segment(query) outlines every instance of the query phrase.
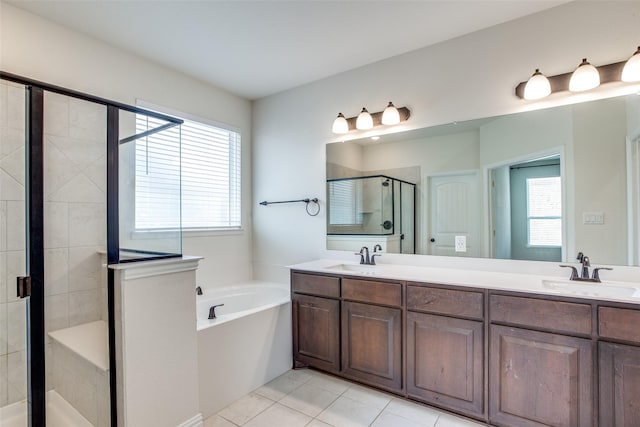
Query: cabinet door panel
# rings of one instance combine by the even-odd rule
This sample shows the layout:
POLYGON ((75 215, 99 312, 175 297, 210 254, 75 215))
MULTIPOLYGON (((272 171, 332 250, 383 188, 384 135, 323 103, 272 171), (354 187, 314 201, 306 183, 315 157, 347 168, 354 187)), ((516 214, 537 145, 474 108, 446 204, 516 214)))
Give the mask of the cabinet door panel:
POLYGON ((599 368, 600 382, 600 426, 628 427, 637 427, 640 423, 640 347, 636 347, 606 343, 600 343, 599 354, 600 364, 599 368))
POLYGON ((593 425, 593 354, 591 341, 584 339, 507 327, 491 325, 490 394, 490 420, 500 425, 519 426, 528 426, 587 427, 593 425))
POLYGON ((325 298, 294 294, 292 298, 293 302, 293 317, 294 321, 293 332, 294 360, 300 363, 334 372, 340 370, 339 324, 340 318, 339 301, 325 298))
POLYGON ((343 351, 343 371, 345 375, 364 382, 391 390, 402 390, 402 384, 401 335, 402 331, 401 320, 401 310, 397 309, 350 302, 343 302, 342 313, 343 318, 342 329, 343 351))
POLYGON ((483 331, 484 327, 482 322, 465 320, 421 313, 409 312, 407 316, 407 392, 411 397, 475 416, 484 416, 484 369, 483 360, 484 346, 483 331))

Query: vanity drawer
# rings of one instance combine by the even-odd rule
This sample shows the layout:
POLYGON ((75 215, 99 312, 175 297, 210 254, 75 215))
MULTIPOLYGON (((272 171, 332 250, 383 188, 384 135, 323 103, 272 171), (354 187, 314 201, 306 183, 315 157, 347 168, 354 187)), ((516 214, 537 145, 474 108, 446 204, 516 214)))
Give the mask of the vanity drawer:
POLYGON ((392 283, 366 280, 348 279, 343 279, 342 284, 342 295, 343 299, 361 302, 377 304, 400 307, 402 304, 402 285, 398 283, 392 283))
POLYGON ((482 320, 484 316, 484 311, 483 306, 484 296, 482 292, 464 291, 451 289, 435 288, 417 284, 409 284, 407 288, 407 309, 421 312, 464 317, 482 320))
POLYGON ((592 310, 589 304, 572 303, 559 301, 522 297, 498 295, 490 295, 490 317, 491 321, 523 326, 529 328, 539 328, 557 332, 576 334, 590 335, 592 330, 592 310))
POLYGON ((605 338, 617 339, 631 342, 640 343, 640 310, 625 309, 608 307, 599 307, 598 313, 599 313, 598 327, 600 337, 605 338))
POLYGON ((317 275, 297 273, 293 272, 291 275, 291 283, 292 291, 306 294, 336 298, 340 298, 340 279, 336 277, 323 276, 317 275))

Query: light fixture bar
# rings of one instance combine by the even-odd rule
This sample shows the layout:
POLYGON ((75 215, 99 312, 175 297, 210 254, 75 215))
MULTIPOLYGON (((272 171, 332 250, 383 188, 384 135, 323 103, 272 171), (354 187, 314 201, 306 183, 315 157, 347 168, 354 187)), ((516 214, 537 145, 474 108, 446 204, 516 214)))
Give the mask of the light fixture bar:
MULTIPOLYGON (((596 67, 600 75, 600 82, 601 84, 621 81, 622 71, 627 61, 627 60, 610 64, 596 67)), ((547 76, 551 87, 551 93, 566 91, 569 91, 569 84, 573 71, 571 72, 553 76, 547 76)), ((518 84, 515 90, 515 95, 524 100, 524 89, 527 83, 526 81, 518 84)))
MULTIPOLYGON (((399 113, 400 117, 400 122, 406 121, 410 116, 410 110, 406 107, 398 107, 397 109, 399 113)), ((379 111, 381 112, 370 113, 372 117, 373 121, 373 125, 374 127, 378 126, 382 124, 382 117, 383 111, 379 111)), ((347 117, 347 122, 349 126, 349 130, 357 130, 356 126, 357 116, 348 118, 347 117)))

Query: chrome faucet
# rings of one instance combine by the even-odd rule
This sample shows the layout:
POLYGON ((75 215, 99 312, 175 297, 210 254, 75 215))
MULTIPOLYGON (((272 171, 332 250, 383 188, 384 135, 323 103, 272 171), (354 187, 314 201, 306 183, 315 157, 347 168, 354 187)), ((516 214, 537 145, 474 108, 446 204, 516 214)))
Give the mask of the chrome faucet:
POLYGON ((591 266, 590 262, 589 257, 585 255, 581 252, 579 252, 576 259, 582 264, 580 276, 576 268, 576 267, 568 265, 560 265, 560 267, 570 268, 572 269, 570 277, 570 280, 601 283, 599 275, 599 270, 613 270, 612 268, 602 267, 594 268, 593 272, 592 277, 589 277, 589 267, 591 266))

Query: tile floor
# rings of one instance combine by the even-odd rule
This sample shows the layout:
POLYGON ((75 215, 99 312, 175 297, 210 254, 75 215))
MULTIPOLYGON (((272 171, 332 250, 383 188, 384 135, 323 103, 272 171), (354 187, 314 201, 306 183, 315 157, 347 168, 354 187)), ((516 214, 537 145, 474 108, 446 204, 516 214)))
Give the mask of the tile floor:
POLYGON ((291 370, 233 403, 205 421, 203 427, 233 427, 237 426, 256 427, 328 427, 359 427, 363 426, 380 427, 477 427, 485 425, 458 417, 378 391, 311 370, 291 370))

